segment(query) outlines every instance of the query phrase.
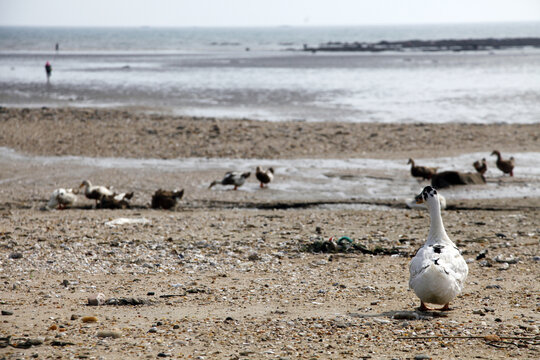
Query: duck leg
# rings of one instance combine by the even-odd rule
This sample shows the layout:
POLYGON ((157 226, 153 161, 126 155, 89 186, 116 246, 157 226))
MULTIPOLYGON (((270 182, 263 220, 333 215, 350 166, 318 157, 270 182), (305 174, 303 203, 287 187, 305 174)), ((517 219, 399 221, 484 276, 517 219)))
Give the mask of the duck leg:
POLYGON ((419 308, 420 311, 424 312, 432 310, 433 309, 428 308, 421 300, 421 304, 419 308))
POLYGON ((238 190, 236 189, 238 188, 235 184, 234 189, 234 190, 238 190))
POLYGON ((262 187, 263 189, 264 185, 261 181, 260 186, 261 189, 262 187))

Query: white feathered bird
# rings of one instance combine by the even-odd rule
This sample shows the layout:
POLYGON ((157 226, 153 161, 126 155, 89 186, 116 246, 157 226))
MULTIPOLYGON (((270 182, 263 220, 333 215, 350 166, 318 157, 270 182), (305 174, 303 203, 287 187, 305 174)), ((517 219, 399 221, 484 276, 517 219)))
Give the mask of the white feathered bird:
POLYGON ((427 185, 416 198, 418 203, 426 203, 430 214, 430 227, 427 240, 411 261, 409 266, 410 274, 409 286, 421 300, 420 311, 430 310, 425 303, 444 305, 440 310, 450 310, 449 303, 462 291, 468 272, 468 267, 459 250, 446 233, 441 215, 439 196, 436 190, 427 185))
POLYGON ((71 206, 75 204, 77 200, 77 191, 70 188, 67 189, 63 188, 58 188, 53 191, 48 202, 46 207, 49 209, 58 208, 59 210, 63 209, 68 206, 71 206))

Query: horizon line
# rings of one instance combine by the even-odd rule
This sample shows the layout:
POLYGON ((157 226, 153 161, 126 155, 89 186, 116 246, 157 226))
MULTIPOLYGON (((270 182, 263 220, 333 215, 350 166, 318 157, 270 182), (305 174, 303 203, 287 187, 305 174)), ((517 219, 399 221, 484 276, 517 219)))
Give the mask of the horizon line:
POLYGON ((500 24, 513 24, 540 23, 540 20, 515 20, 487 21, 466 21, 444 22, 392 23, 377 23, 355 24, 297 24, 291 25, 287 24, 273 25, 142 25, 62 25, 34 24, 30 25, 26 24, 0 24, 0 27, 25 27, 30 28, 34 27, 45 28, 159 28, 163 29, 168 28, 256 28, 294 28, 327 27, 367 27, 378 26, 382 27, 391 26, 428 26, 439 25, 443 26, 448 25, 477 25, 500 24))

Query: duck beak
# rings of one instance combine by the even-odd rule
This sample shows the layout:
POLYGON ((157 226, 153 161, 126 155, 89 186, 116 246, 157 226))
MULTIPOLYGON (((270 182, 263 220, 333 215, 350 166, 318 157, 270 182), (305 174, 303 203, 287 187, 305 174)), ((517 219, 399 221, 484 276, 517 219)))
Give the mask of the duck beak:
POLYGON ((424 200, 422 194, 420 194, 415 197, 416 204, 420 204, 424 203, 424 200))

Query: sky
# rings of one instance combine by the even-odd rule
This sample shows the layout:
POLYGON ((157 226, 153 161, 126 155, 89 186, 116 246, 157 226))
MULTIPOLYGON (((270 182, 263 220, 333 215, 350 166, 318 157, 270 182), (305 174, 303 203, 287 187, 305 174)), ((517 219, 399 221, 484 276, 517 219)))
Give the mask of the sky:
POLYGON ((194 26, 208 27, 217 26, 285 26, 360 25, 457 23, 540 21, 540 0, 0 0, 0 26, 158 26, 171 27, 194 26))

